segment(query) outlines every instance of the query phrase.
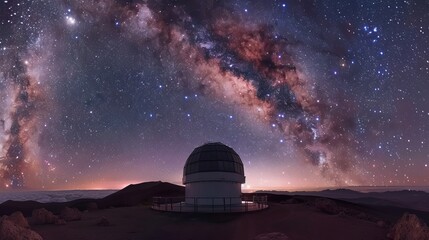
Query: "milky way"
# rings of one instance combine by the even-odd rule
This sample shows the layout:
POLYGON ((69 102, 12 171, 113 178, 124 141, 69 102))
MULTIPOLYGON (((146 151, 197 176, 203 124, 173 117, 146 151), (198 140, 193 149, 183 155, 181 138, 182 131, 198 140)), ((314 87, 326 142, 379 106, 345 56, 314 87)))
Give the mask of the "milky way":
MULTIPOLYGON (((248 175, 251 186, 285 188, 292 183, 299 187, 323 185, 427 185, 428 157, 426 135, 428 112, 425 95, 427 91, 428 61, 421 55, 414 56, 420 63, 407 63, 402 72, 394 69, 399 51, 395 46, 397 28, 389 26, 389 19, 353 10, 365 8, 365 3, 339 7, 331 13, 330 8, 308 1, 304 3, 275 1, 268 3, 213 1, 102 1, 91 0, 44 3, 2 3, 1 62, 2 159, 0 163, 1 185, 7 187, 96 187, 107 178, 117 178, 119 182, 150 180, 154 176, 175 182, 183 161, 193 148, 206 141, 222 141, 237 149, 253 177, 248 175), (405 84, 404 71, 414 68, 415 84, 405 84), (397 116, 409 104, 414 105, 413 116, 397 116), (172 150, 164 151, 157 148, 162 145, 172 150), (120 177, 126 171, 132 172, 128 177, 120 177), (139 167, 143 173, 134 172, 139 167)), ((404 19, 410 11, 422 19, 427 13, 418 11, 420 6, 380 3, 377 9, 401 6, 397 20, 409 25, 416 48, 424 46, 427 22, 404 19)))
POLYGON ((6 71, 2 72, 1 83, 1 96, 4 101, 2 111, 1 128, 3 136, 1 144, 3 158, 0 166, 2 179, 2 185, 9 187, 25 187, 25 181, 31 181, 33 184, 38 182, 38 176, 40 173, 38 170, 38 151, 39 121, 41 116, 45 113, 48 106, 45 98, 47 95, 41 87, 40 74, 32 68, 44 57, 35 46, 34 48, 25 50, 26 55, 18 51, 12 51, 8 54, 5 54, 6 58, 2 65, 5 66, 6 71), (34 59, 37 54, 38 60, 34 59))

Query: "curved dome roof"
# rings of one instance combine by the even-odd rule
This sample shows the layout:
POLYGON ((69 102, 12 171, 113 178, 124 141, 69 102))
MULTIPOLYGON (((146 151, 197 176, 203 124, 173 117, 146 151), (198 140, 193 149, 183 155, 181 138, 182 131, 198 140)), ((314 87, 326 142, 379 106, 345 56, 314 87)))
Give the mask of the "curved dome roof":
POLYGON ((202 172, 231 172, 239 174, 244 176, 243 164, 238 154, 231 148, 219 142, 212 143, 207 143, 194 149, 194 150, 190 155, 187 160, 184 167, 184 175, 202 172))

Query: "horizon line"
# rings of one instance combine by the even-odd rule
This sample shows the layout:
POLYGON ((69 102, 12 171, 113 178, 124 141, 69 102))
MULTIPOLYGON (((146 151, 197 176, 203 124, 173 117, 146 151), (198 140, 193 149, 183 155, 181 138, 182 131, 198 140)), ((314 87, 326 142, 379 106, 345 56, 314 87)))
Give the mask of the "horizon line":
MULTIPOLYGON (((271 188, 267 187, 257 188, 242 188, 242 192, 247 193, 251 192, 264 191, 290 192, 311 191, 336 190, 341 189, 348 189, 352 190, 358 188, 404 188, 401 190, 410 190, 416 188, 429 188, 429 185, 415 185, 417 186, 403 185, 375 186, 367 185, 363 185, 359 186, 333 186, 313 187, 291 188, 276 188, 278 187, 271 188)), ((66 188, 62 189, 58 188, 47 189, 41 188, 42 189, 32 188, 19 188, 13 189, 15 188, 0 189, 0 192, 22 192, 41 191, 39 192, 46 191, 118 191, 123 189, 128 186, 150 182, 161 182, 168 183, 181 186, 185 186, 183 184, 179 184, 170 182, 162 181, 145 181, 147 182, 131 183, 121 188, 75 188, 77 189, 66 188)))

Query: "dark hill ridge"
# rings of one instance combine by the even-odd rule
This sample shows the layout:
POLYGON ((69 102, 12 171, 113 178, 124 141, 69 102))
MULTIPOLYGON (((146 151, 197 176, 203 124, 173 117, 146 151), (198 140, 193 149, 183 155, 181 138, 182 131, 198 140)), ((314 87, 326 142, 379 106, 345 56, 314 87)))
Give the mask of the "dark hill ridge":
POLYGON ((168 197, 180 197, 185 195, 185 189, 184 187, 165 182, 145 182, 147 183, 132 184, 117 192, 116 192, 97 201, 97 204, 102 208, 111 207, 134 206, 140 204, 150 204, 153 197, 157 196, 168 197))
POLYGON ((8 215, 16 211, 20 211, 27 216, 31 215, 32 209, 44 208, 57 214, 65 207, 73 207, 78 208, 81 210, 86 210, 88 204, 96 202, 99 208, 120 207, 134 206, 141 204, 149 204, 154 196, 172 197, 185 195, 185 191, 184 187, 165 182, 157 181, 159 182, 147 182, 136 184, 132 184, 112 194, 100 199, 81 199, 65 202, 42 203, 34 201, 12 201, 10 200, 0 204, 0 216, 7 214, 8 215))
POLYGON ((312 191, 300 191, 296 192, 280 191, 257 191, 263 193, 271 193, 283 195, 317 196, 338 199, 340 199, 359 204, 372 205, 385 205, 393 207, 398 207, 407 208, 429 212, 429 193, 423 191, 409 190, 394 191, 378 192, 371 192, 365 193, 351 190, 347 189, 338 189, 334 190, 312 191))
POLYGON ((328 189, 320 191, 321 193, 325 193, 329 194, 333 193, 338 194, 352 194, 359 195, 364 193, 357 191, 355 191, 350 189, 346 189, 342 188, 340 189, 328 189))

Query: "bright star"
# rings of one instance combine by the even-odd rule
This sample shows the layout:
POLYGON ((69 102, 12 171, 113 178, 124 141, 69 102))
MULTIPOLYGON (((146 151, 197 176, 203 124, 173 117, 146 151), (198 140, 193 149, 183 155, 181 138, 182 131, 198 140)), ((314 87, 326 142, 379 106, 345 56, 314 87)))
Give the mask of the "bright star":
POLYGON ((68 25, 75 25, 76 23, 76 19, 70 16, 66 16, 66 21, 68 25))

